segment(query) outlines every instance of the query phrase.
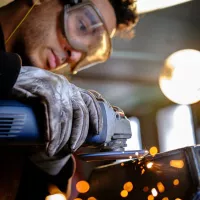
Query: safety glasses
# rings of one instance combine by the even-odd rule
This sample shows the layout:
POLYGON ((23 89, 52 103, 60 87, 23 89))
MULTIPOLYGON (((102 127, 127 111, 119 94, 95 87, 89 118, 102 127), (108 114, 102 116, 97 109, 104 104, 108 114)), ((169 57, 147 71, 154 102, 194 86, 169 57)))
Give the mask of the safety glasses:
POLYGON ((111 53, 112 48, 110 35, 101 14, 93 3, 89 1, 85 1, 73 6, 69 4, 65 5, 62 19, 63 29, 63 34, 71 47, 76 50, 82 52, 82 56, 81 60, 77 63, 68 65, 63 65, 54 70, 58 73, 65 73, 70 71, 72 73, 76 73, 76 72, 89 67, 98 63, 106 61, 109 57, 111 53))

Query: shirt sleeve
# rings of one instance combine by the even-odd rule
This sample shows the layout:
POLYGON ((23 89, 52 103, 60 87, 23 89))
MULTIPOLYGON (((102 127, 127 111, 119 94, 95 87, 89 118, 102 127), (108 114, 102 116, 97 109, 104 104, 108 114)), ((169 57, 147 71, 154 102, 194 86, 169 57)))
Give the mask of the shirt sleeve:
POLYGON ((0 28, 0 99, 5 98, 9 96, 14 85, 16 81, 20 71, 21 67, 21 60, 19 56, 17 54, 5 52, 5 48, 4 41, 3 33, 1 27, 0 28))

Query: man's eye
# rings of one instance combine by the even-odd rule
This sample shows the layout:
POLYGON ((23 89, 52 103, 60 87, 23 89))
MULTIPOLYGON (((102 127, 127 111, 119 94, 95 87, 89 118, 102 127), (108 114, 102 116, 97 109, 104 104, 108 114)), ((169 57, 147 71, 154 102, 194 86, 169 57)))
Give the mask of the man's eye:
POLYGON ((79 27, 80 31, 85 32, 87 32, 87 28, 84 23, 80 20, 79 23, 79 27))
POLYGON ((92 33, 93 35, 97 33, 97 29, 95 27, 92 31, 92 33))

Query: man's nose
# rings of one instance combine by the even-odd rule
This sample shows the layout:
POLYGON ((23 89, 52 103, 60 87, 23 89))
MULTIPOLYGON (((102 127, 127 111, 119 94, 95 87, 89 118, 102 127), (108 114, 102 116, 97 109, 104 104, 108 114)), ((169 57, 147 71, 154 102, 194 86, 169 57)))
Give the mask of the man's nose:
POLYGON ((64 55, 61 60, 63 64, 65 62, 71 63, 75 63, 77 62, 81 59, 82 55, 82 52, 79 51, 72 48, 68 43, 65 37, 64 38, 60 32, 59 39, 61 46, 63 49, 65 53, 65 57, 64 55))
POLYGON ((79 61, 80 61, 82 54, 80 51, 73 50, 72 49, 68 55, 69 57, 68 58, 69 62, 74 63, 78 62, 79 61))

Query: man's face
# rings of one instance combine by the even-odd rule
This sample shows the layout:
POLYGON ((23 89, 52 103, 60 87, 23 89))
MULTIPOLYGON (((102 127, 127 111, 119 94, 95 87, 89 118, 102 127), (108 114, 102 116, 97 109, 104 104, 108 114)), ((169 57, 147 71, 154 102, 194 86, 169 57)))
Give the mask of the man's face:
MULTIPOLYGON (((82 53, 74 49, 70 46, 65 38, 62 33, 62 29, 61 18, 64 7, 60 0, 50 0, 45 2, 38 6, 35 6, 25 21, 24 21, 19 30, 17 40, 17 49, 21 48, 20 51, 24 65, 31 65, 49 70, 54 69, 62 64, 67 63, 75 63, 79 61, 81 57, 82 53)), ((116 25, 116 19, 114 11, 108 0, 92 0, 102 15, 103 17, 109 32, 111 34, 116 25)))

